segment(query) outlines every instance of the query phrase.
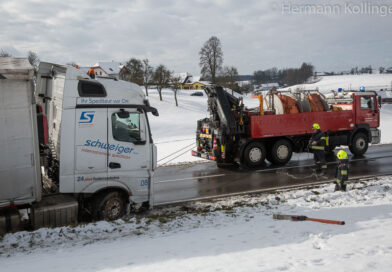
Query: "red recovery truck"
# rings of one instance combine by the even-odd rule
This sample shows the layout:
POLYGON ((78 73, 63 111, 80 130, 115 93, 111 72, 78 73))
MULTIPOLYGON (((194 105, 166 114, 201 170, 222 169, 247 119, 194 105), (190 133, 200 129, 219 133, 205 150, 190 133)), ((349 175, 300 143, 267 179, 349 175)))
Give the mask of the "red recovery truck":
MULTIPOLYGON (((258 167, 266 160, 276 165, 283 165, 290 161, 293 152, 303 152, 308 150, 308 143, 312 133, 312 123, 318 123, 327 137, 327 151, 332 151, 336 146, 347 145, 353 155, 360 156, 367 151, 369 143, 376 144, 380 142, 381 134, 379 129, 380 121, 379 100, 376 92, 347 92, 336 94, 326 98, 321 93, 317 94, 323 97, 324 110, 316 112, 312 109, 304 110, 304 107, 299 107, 295 113, 277 114, 273 112, 263 112, 263 107, 256 111, 245 107, 241 98, 236 98, 225 91, 222 87, 216 86, 204 88, 208 98, 208 109, 210 113, 210 117, 198 121, 196 134, 197 149, 192 151, 192 155, 215 161, 219 167, 237 162, 252 167, 258 167)), ((309 90, 304 98, 313 96, 309 90)))

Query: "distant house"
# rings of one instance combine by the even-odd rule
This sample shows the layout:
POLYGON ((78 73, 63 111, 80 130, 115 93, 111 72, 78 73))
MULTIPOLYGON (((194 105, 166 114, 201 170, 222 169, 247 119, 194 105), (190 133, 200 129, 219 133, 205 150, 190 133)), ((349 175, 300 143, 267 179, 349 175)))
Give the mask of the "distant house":
POLYGON ((205 81, 199 81, 200 77, 194 77, 190 74, 186 72, 184 73, 178 73, 173 75, 180 78, 180 89, 183 90, 200 90, 204 87, 210 84, 209 82, 205 81))
POLYGON ((388 67, 390 68, 386 68, 385 71, 387 73, 392 73, 392 67, 388 67))
POLYGON ((194 82, 182 84, 180 86, 182 90, 200 90, 204 88, 204 87, 209 85, 211 83, 204 81, 194 81, 194 82))
POLYGON ((113 62, 99 62, 95 64, 95 65, 91 67, 94 68, 95 74, 96 76, 101 77, 106 77, 115 78, 119 79, 119 77, 121 70, 126 69, 128 69, 122 64, 123 63, 111 61, 113 62))
POLYGON ((180 84, 184 84, 191 83, 193 80, 193 76, 190 74, 186 72, 182 73, 179 73, 173 74, 173 77, 178 77, 180 80, 180 84))

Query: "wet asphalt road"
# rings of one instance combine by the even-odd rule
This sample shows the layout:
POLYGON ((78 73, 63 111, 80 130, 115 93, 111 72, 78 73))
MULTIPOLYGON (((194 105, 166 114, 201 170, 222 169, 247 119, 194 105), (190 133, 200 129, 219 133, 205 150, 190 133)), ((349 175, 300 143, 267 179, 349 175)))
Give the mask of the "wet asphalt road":
MULTIPOLYGON (((266 191, 278 187, 282 188, 317 182, 325 182, 334 178, 336 163, 336 159, 334 155, 327 156, 328 166, 328 172, 327 177, 317 176, 313 169, 313 154, 303 153, 301 154, 294 154, 292 159, 288 164, 283 167, 279 168, 273 166, 268 163, 262 167, 252 170, 235 167, 224 169, 217 168, 215 162, 211 162, 199 164, 164 167, 158 168, 154 177, 154 205, 162 205, 170 203, 183 202, 194 200, 251 192, 266 191)), ((350 178, 360 177, 374 175, 379 175, 392 174, 392 145, 377 145, 371 147, 363 157, 358 158, 354 157, 350 158, 350 178)))

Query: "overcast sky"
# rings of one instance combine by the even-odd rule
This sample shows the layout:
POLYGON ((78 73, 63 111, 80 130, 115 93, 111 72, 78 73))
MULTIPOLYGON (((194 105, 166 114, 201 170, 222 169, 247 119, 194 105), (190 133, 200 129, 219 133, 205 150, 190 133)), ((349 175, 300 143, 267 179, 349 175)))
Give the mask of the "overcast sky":
POLYGON ((309 0, 305 1, 225 0, 201 0, 197 1, 163 0, 150 1, 146 0, 111 1, 89 0, 78 1, 72 0, 55 1, 45 0, 28 1, 24 0, 0 0, 0 48, 16 56, 25 56, 28 50, 37 52, 41 60, 59 63, 75 62, 81 65, 92 65, 99 61, 125 61, 132 57, 141 58, 149 58, 153 65, 164 64, 175 72, 190 72, 197 76, 200 72, 198 52, 205 41, 214 34, 221 40, 224 54, 224 65, 237 67, 240 74, 252 74, 255 70, 273 67, 283 68, 300 66, 302 62, 309 62, 316 66, 316 71, 347 70, 354 66, 363 66, 371 64, 375 68, 381 66, 392 67, 392 1, 321 1, 309 0), (304 4, 314 4, 311 8, 304 4))

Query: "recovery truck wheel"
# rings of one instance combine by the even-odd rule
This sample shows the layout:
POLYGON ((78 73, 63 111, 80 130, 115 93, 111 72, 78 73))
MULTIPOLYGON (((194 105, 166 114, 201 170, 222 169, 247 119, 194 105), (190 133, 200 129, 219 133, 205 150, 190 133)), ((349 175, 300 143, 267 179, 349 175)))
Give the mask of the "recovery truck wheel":
POLYGON ((106 220, 110 221, 120 219, 125 213, 126 208, 125 206, 126 202, 123 196, 120 192, 116 191, 112 191, 107 193, 98 195, 96 198, 95 206, 96 214, 96 219, 101 220, 106 220))
POLYGON ((244 153, 244 161, 248 167, 252 168, 260 166, 264 161, 266 157, 266 148, 264 144, 259 142, 252 142, 245 148, 244 153))
POLYGON ((353 138, 351 144, 349 147, 351 153, 357 156, 361 156, 362 155, 367 151, 368 147, 368 140, 367 136, 363 133, 362 132, 358 132, 353 138))
POLYGON ((292 156, 293 150, 292 152, 292 147, 291 143, 287 140, 286 139, 282 139, 275 142, 271 150, 270 157, 272 163, 276 165, 284 165, 288 162, 289 162, 292 156))

